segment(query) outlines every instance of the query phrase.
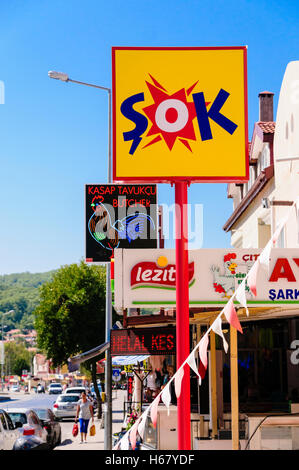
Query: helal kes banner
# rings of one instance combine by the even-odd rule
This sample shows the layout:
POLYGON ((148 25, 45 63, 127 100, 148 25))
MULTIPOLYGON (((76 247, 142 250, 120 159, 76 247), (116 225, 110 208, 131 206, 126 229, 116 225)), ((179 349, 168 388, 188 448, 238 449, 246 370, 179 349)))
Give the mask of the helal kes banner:
POLYGON ((115 330, 111 330, 111 355, 120 355, 124 356, 129 355, 142 355, 146 354, 153 355, 175 355, 176 351, 176 331, 175 327, 156 327, 152 328, 136 328, 115 330))
MULTIPOLYGON (((115 250, 115 307, 129 308, 150 307, 176 307, 176 282, 175 249, 157 249, 155 250, 115 250)), ((230 249, 211 249, 189 250, 189 273, 188 277, 189 291, 189 305, 196 307, 219 307, 224 306, 234 293, 249 271, 261 253, 262 249, 230 249)), ((270 307, 299 305, 299 249, 293 249, 273 248, 270 256, 269 271, 261 267, 257 275, 257 297, 254 296, 247 285, 245 290, 248 306, 270 307)))
POLYGON ((125 184, 87 184, 85 187, 85 228, 86 262, 109 262, 113 256, 115 248, 157 248, 157 189, 156 185, 147 184, 143 185, 125 184))
POLYGON ((195 182, 224 182, 248 180, 249 168, 248 162, 247 101, 247 47, 168 48, 116 47, 112 48, 113 91, 113 159, 114 181, 167 183, 183 179, 195 182))

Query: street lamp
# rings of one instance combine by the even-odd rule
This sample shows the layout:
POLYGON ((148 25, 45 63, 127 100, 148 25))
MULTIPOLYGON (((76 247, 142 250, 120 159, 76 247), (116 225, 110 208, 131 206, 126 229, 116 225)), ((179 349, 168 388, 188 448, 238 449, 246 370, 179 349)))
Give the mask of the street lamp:
POLYGON ((61 72, 53 71, 49 71, 48 76, 53 79, 59 80, 65 82, 70 82, 91 87, 103 90, 108 93, 108 183, 112 183, 112 179, 111 172, 112 168, 111 157, 112 159, 111 150, 111 90, 110 88, 85 82, 74 80, 69 78, 68 74, 61 72))
POLYGON ((2 312, 1 331, 1 349, 0 353, 1 367, 1 383, 3 383, 3 368, 5 360, 4 350, 3 331, 4 321, 3 323, 4 317, 12 313, 14 313, 14 310, 11 310, 7 312, 2 312))
MULTIPOLYGON (((112 371, 111 350, 109 346, 106 352, 105 383, 106 401, 105 422, 104 445, 105 450, 111 450, 112 446, 112 371)), ((111 176, 112 166, 111 139, 111 89, 109 88, 89 83, 79 81, 71 79, 66 73, 54 71, 48 71, 48 77, 65 82, 71 82, 103 90, 108 93, 108 183, 112 183, 112 174, 111 176)), ((107 263, 106 268, 106 318, 105 341, 110 343, 110 331, 112 328, 112 306, 111 283, 111 267, 110 263, 107 263)))

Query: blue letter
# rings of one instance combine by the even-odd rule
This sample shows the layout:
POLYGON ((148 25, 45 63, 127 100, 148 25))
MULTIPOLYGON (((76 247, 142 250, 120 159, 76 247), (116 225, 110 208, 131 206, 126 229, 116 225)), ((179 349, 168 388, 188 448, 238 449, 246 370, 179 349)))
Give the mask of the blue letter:
POLYGON ((213 139, 212 135, 209 119, 211 119, 215 122, 221 127, 225 130, 232 135, 238 126, 233 122, 220 113, 220 111, 229 96, 229 93, 222 89, 221 89, 218 94, 211 106, 209 111, 207 111, 205 102, 204 93, 196 93, 192 95, 194 100, 199 128, 201 137, 203 141, 213 139))
POLYGON ((148 121, 146 117, 140 113, 133 109, 133 105, 138 102, 144 101, 144 93, 140 93, 131 96, 124 101, 121 106, 121 111, 124 116, 128 119, 134 122, 136 125, 134 129, 130 131, 123 133, 124 140, 127 141, 133 140, 129 153, 133 155, 142 139, 140 136, 144 133, 148 125, 148 121))

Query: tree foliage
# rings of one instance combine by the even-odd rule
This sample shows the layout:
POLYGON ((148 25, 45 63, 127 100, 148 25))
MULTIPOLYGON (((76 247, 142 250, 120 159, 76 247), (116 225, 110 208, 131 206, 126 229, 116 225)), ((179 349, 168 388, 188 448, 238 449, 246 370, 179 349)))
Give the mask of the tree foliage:
POLYGON ((106 276, 104 267, 93 265, 87 265, 83 262, 61 267, 54 275, 52 280, 43 284, 40 289, 40 303, 35 310, 35 328, 37 332, 38 347, 46 353, 48 359, 51 359, 54 367, 59 366, 66 363, 69 357, 91 349, 101 344, 105 339, 105 290, 106 276))
POLYGON ((15 375, 21 375, 23 370, 27 370, 30 371, 31 365, 31 357, 30 353, 26 348, 24 344, 20 342, 10 341, 12 342, 5 343, 5 361, 4 372, 6 376, 10 374, 15 375))

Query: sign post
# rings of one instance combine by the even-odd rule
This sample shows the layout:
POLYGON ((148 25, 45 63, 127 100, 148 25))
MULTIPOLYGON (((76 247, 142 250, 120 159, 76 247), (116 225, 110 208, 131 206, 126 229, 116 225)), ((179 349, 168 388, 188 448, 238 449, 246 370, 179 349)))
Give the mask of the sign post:
MULTIPOLYGON (((188 272, 188 228, 187 205, 187 182, 175 182, 175 195, 176 219, 175 223, 176 229, 176 327, 177 349, 177 357, 176 355, 177 368, 179 368, 190 352, 189 327, 189 295, 188 272)), ((190 407, 190 374, 189 367, 185 367, 180 396, 178 399, 178 415, 177 419, 178 425, 178 449, 187 450, 191 450, 190 444, 191 440, 190 407)))
MULTIPOLYGON (((177 367, 189 356, 189 314, 187 188, 191 182, 244 182, 248 180, 247 82, 246 47, 168 48, 137 48, 113 47, 112 52, 113 90, 113 181, 141 183, 169 183, 175 185, 176 219, 176 275, 177 367)), ((185 369, 181 395, 178 400, 178 450, 191 450, 190 394, 190 373, 185 369)))

